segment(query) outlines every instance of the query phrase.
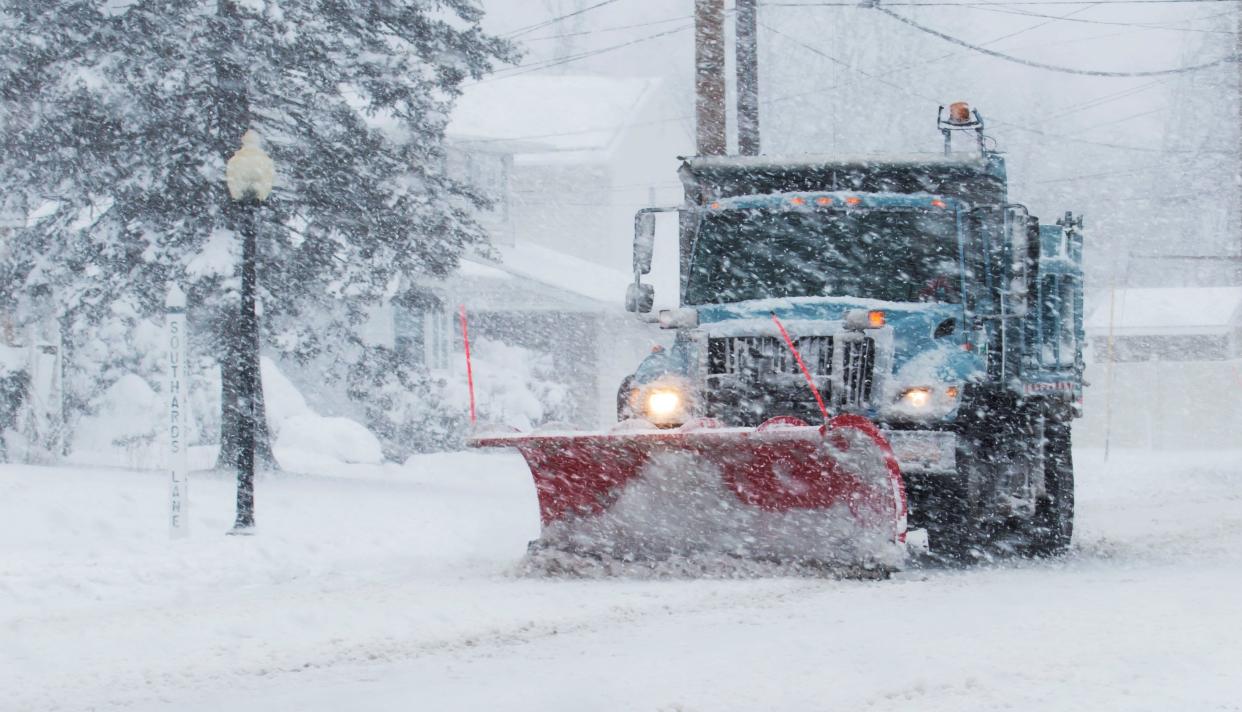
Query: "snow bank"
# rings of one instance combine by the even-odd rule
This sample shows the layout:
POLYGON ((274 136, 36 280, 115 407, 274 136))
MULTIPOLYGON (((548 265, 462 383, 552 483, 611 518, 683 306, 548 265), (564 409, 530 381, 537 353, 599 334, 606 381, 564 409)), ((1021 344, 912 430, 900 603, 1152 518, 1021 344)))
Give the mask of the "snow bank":
MULTIPOLYGON (((383 461, 382 449, 376 436, 360 423, 344 417, 326 417, 315 413, 295 386, 270 358, 262 358, 261 368, 266 410, 275 453, 282 466, 296 471, 331 463, 379 463, 383 461)), ((160 420, 164 413, 164 396, 138 375, 126 374, 104 392, 97 414, 83 417, 75 431, 70 461, 77 463, 128 467, 135 469, 161 468, 165 457, 164 444, 160 436, 160 420)), ((219 407, 217 399, 191 399, 194 408, 219 407)), ((192 465, 205 466, 215 458, 208 458, 192 465)), ((190 417, 210 415, 192 413, 190 417)))
POLYGON ((293 418, 314 413, 304 397, 293 383, 270 358, 264 357, 261 361, 261 374, 268 422, 274 434, 278 434, 284 422, 293 418))
POLYGON ((377 437, 361 424, 348 418, 322 416, 314 412, 293 383, 285 376, 271 359, 263 358, 261 364, 268 423, 273 437, 273 449, 278 461, 287 469, 301 470, 318 463, 374 464, 384 462, 382 447, 377 437))
POLYGON ((309 412, 284 420, 280 425, 280 433, 275 442, 278 459, 284 460, 284 455, 293 450, 296 456, 309 454, 319 456, 336 462, 349 463, 376 464, 384 461, 381 444, 374 434, 358 422, 342 417, 324 417, 309 412))
POLYGON ((73 444, 73 460, 118 466, 141 467, 148 461, 157 462, 163 457, 164 446, 158 437, 160 417, 163 413, 163 398, 140 375, 126 374, 106 390, 100 400, 101 406, 96 414, 83 417, 75 428, 73 444))

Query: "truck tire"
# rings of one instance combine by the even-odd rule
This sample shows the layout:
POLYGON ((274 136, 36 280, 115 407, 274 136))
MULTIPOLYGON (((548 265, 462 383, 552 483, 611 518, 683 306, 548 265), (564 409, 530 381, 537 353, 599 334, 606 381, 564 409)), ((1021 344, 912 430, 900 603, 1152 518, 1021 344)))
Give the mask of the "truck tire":
POLYGON ((1071 429, 1069 418, 1049 415, 1045 421, 1043 441, 1044 445, 1045 495, 1037 500, 1028 535, 1029 550, 1033 555, 1042 557, 1057 556, 1068 550, 1072 539, 1074 520, 1074 482, 1071 429))
POLYGON ((951 564, 971 563, 977 559, 982 541, 971 503, 970 486, 963 475, 938 475, 933 477, 922 478, 910 487, 911 500, 919 514, 914 523, 927 531, 930 556, 935 560, 951 564))
POLYGON ((959 433, 957 453, 957 474, 909 475, 906 479, 910 505, 912 511, 911 526, 927 529, 930 558, 948 564, 967 564, 977 562, 984 554, 989 538, 982 516, 981 506, 982 458, 977 453, 986 452, 984 443, 965 433, 959 433))

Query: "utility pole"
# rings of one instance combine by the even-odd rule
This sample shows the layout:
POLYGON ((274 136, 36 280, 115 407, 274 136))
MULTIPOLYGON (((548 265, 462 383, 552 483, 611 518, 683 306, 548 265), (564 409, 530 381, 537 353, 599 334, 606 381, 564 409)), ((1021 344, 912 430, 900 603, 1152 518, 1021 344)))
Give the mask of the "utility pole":
MULTIPOLYGON (((1235 10, 1235 49, 1234 62, 1237 74, 1236 106, 1238 131, 1237 140, 1237 152, 1235 168, 1235 192, 1236 196, 1235 229, 1238 230, 1237 237, 1238 259, 1242 260, 1242 3, 1238 4, 1235 10)), ((1236 264, 1233 277, 1235 284, 1242 285, 1242 261, 1236 264)))
POLYGON ((757 34, 757 0, 736 0, 735 30, 736 36, 737 119, 738 151, 740 155, 760 155, 760 142, 757 34))
POLYGON ((695 42, 696 134, 696 148, 699 155, 724 155, 726 150, 725 57, 724 14, 724 0, 695 0, 695 42))

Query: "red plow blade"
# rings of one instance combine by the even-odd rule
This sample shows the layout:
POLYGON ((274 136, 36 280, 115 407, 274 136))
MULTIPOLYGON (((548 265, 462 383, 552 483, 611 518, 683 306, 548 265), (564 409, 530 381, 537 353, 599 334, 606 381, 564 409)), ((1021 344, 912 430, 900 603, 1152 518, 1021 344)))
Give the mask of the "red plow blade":
POLYGON ((907 506, 899 468, 888 444, 869 419, 844 414, 817 428, 792 418, 776 418, 756 428, 723 428, 699 423, 672 430, 623 431, 606 434, 516 434, 471 439, 475 447, 516 447, 524 456, 535 480, 543 526, 539 546, 576 554, 627 561, 702 556, 834 566, 895 568, 904 554, 907 506))

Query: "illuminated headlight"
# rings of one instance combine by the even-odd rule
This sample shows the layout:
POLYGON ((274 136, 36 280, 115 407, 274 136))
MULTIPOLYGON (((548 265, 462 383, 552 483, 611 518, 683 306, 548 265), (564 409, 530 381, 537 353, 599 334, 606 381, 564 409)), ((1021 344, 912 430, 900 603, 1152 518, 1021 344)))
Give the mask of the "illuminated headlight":
POLYGON ((931 404, 932 398, 932 389, 928 387, 907 388, 900 396, 900 400, 902 404, 915 409, 924 409, 931 404))
POLYGON ((938 385, 936 386, 921 386, 907 387, 899 390, 891 408, 894 413, 915 417, 938 417, 950 414, 958 405, 959 385, 938 385))
POLYGON ((635 414, 659 426, 678 426, 690 419, 692 409, 687 384, 665 380, 631 391, 630 404, 635 414))
POLYGON ((682 409, 683 399, 678 391, 670 389, 660 389, 649 392, 646 397, 645 411, 652 420, 666 420, 672 417, 682 409))

